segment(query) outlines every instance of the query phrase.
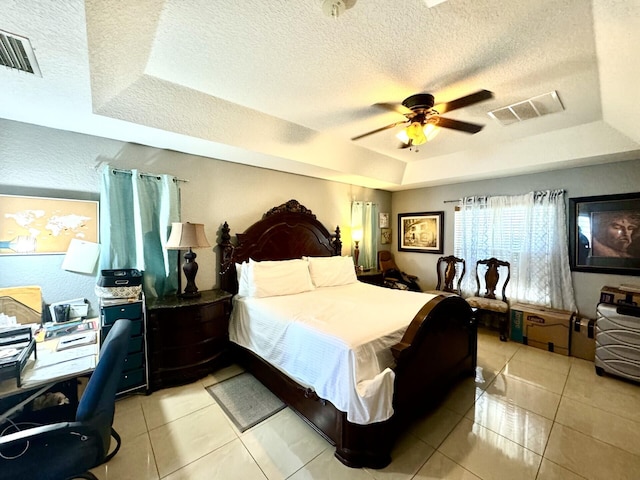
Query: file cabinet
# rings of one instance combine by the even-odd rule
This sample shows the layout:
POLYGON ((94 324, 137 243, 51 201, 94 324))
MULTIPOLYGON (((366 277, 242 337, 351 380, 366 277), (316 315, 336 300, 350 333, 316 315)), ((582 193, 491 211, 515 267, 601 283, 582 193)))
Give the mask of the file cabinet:
POLYGON ((185 384, 203 377, 228 362, 227 354, 229 349, 228 326, 232 295, 222 290, 201 291, 201 296, 197 298, 182 298, 176 297, 147 300, 148 326, 148 334, 150 385, 152 391, 170 386, 185 384))
POLYGON ((126 358, 117 392, 118 396, 143 390, 148 391, 148 368, 146 343, 145 338, 146 330, 145 300, 141 297, 137 299, 102 300, 100 308, 101 316, 101 343, 106 339, 115 321, 122 318, 131 320, 131 330, 128 353, 126 358))

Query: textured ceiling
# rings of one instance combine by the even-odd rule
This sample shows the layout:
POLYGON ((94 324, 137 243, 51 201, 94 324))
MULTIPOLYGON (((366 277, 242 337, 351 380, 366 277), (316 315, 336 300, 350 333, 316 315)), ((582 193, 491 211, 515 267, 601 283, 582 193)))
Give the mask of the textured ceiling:
POLYGON ((430 9, 424 0, 350 0, 337 20, 324 15, 321 0, 134 0, 67 0, 63 2, 1 0, 0 29, 30 38, 43 74, 41 78, 0 68, 3 87, 0 117, 180 151, 230 161, 388 190, 404 189, 640 157, 640 125, 636 118, 640 105, 640 3, 636 0, 448 0, 430 9), (398 149, 397 127, 353 142, 349 138, 403 119, 401 115, 372 106, 377 102, 399 103, 413 93, 430 92, 439 104, 481 89, 493 91, 493 99, 443 115, 449 118, 487 125, 475 136, 443 128, 434 139, 416 150, 398 149), (504 127, 487 116, 488 111, 556 90, 566 110, 504 127))

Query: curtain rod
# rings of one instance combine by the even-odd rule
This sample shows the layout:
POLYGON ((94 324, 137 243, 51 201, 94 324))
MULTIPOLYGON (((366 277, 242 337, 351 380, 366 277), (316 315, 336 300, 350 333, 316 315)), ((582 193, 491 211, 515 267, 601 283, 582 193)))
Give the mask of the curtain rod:
POLYGON ((446 200, 442 202, 444 203, 457 203, 461 201, 461 199, 456 199, 454 200, 446 200))
MULTIPOLYGON (((113 168, 112 170, 117 173, 121 173, 132 174, 132 170, 121 169, 113 168)), ((146 173, 142 172, 137 173, 141 176, 152 177, 160 178, 160 176, 156 174, 154 174, 146 173)), ((190 181, 189 180, 177 178, 173 179, 177 182, 182 182, 187 183, 190 181)))

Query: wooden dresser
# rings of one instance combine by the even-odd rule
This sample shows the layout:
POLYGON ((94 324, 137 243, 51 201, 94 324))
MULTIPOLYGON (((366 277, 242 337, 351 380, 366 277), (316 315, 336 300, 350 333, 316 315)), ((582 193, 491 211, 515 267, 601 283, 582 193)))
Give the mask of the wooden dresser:
POLYGON ((147 300, 149 376, 150 390, 152 391, 171 386, 185 384, 205 376, 228 361, 227 356, 229 347, 228 334, 228 324, 231 307, 231 294, 222 290, 201 291, 201 296, 197 298, 186 298, 172 297, 147 300))

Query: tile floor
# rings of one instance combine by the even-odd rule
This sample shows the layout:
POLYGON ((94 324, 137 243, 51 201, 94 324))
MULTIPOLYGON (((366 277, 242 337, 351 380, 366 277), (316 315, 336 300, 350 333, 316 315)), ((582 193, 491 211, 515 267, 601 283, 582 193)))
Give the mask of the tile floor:
POLYGON ((243 479, 292 479, 392 479, 396 480, 459 479, 538 479, 542 480, 605 479, 640 479, 640 387, 611 377, 596 377, 593 363, 543 351, 511 342, 501 343, 494 332, 482 330, 479 336, 479 364, 476 378, 463 381, 436 410, 415 424, 399 441, 393 453, 393 462, 383 470, 349 469, 333 458, 333 448, 287 408, 241 435, 204 388, 239 372, 239 367, 231 367, 189 385, 158 391, 149 396, 134 396, 118 401, 114 426, 124 439, 122 449, 112 461, 92 471, 102 480, 147 479, 243 479))

